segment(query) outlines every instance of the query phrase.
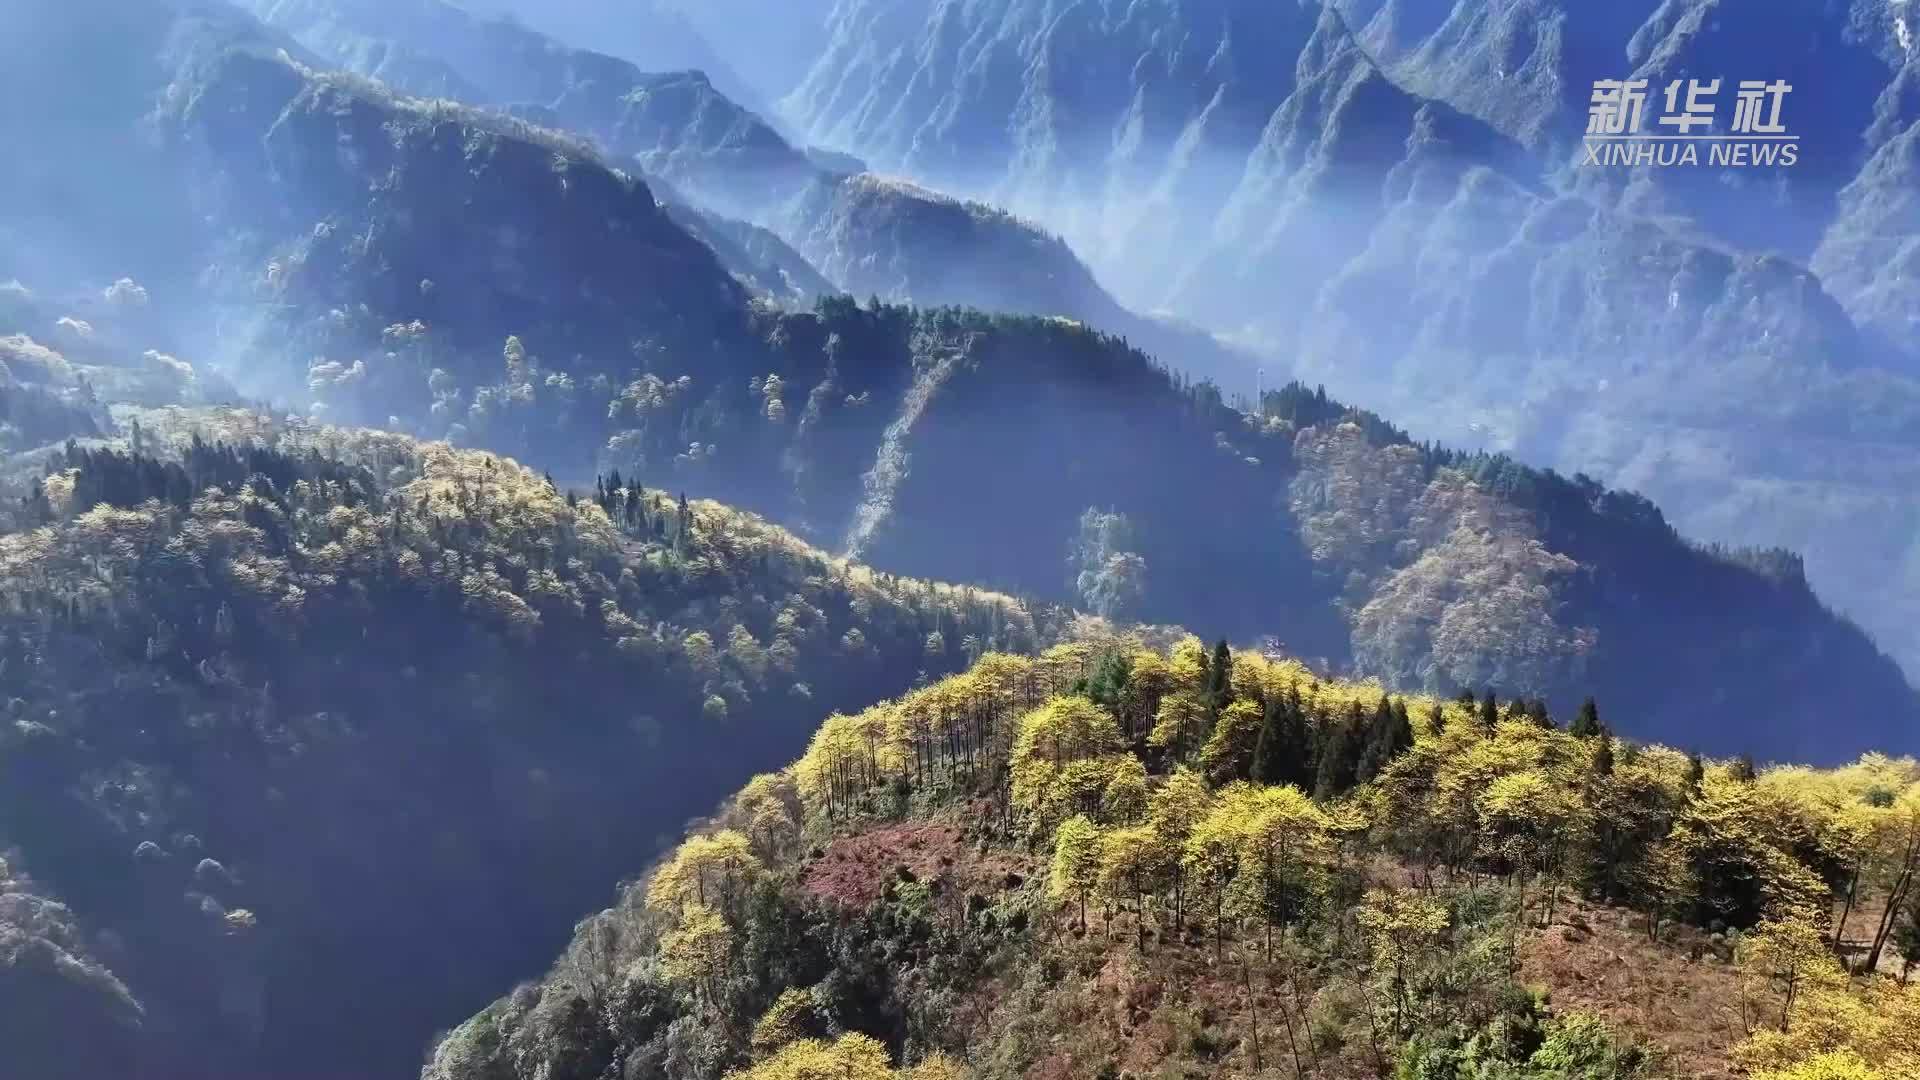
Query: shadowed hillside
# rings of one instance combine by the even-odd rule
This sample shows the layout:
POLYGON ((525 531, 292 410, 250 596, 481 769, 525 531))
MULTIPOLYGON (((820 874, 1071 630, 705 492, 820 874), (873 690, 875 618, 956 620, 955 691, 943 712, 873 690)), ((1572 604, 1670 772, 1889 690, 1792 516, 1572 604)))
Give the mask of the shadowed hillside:
MULTIPOLYGON (((1449 4, 1382 3, 1363 35, 1333 12, 1233 0, 847 2, 827 56, 871 80, 813 72, 796 95, 900 160, 976 149, 991 200, 958 199, 789 139, 707 73, 643 69, 438 0, 257 0, 277 28, 212 0, 14 0, 0 62, 0 133, 19 159, 0 184, 0 740, 0 1074, 60 1079, 385 1076, 430 1058, 433 1080, 870 1077, 1205 1075, 1640 1080, 1664 1064, 1762 1080, 1893 1080, 1852 1066, 1899 1068, 1913 999, 1892 983, 1915 939, 1912 763, 1860 753, 1914 749, 1920 702, 1896 665, 1808 584, 1843 553, 1899 608, 1912 386, 1874 359, 1890 335, 1795 261, 1719 245, 1706 222, 1649 221, 1640 208, 1689 192, 1576 190, 1540 157, 1554 76, 1535 71, 1512 115, 1408 90, 1374 60, 1380 24, 1412 40, 1441 32, 1449 4), (1305 380, 1222 385, 1193 375, 1233 360, 1205 333, 1129 314, 1073 252, 1084 231, 1194 313, 1233 314, 1310 373, 1397 386, 1420 437, 1305 380), (1814 551, 1698 544, 1641 494, 1479 445, 1601 461, 1731 535, 1762 516, 1814 551), (642 886, 632 877, 740 780, 791 759, 828 717, 797 766, 765 773, 642 886), (484 1006, 566 948, 555 974, 484 1006), (1699 991, 1654 1023, 1648 995, 1699 991)), ((1835 195, 1859 241, 1899 253, 1900 101, 1882 102, 1877 178, 1835 195)), ((1662 43, 1714 37, 1705 5, 1672 5, 1662 43)), ((1469 53, 1492 29, 1472 23, 1434 38, 1469 53)), ((1866 287, 1899 312, 1898 264, 1866 287)))
POLYGON ((1211 0, 1051 5, 1034 0, 840 0, 829 49, 782 107, 805 136, 934 187, 999 204, 1061 235, 1128 307, 1171 311, 1277 359, 1272 365, 1452 443, 1495 450, 1648 492, 1690 533, 1724 542, 1803 550, 1814 582, 1913 669, 1920 655, 1904 603, 1916 593, 1913 480, 1920 472, 1920 385, 1913 380, 1908 263, 1920 229, 1905 196, 1915 104, 1909 11, 1889 2, 1791 6, 1780 21, 1730 4, 1350 0, 1332 5, 1211 0), (1790 168, 1582 168, 1579 147, 1594 79, 1649 79, 1649 130, 1669 80, 1722 77, 1716 132, 1732 124, 1734 83, 1764 77, 1793 85, 1785 122, 1802 137, 1801 164, 1790 168))
MULTIPOLYGON (((837 162, 791 144, 760 117, 722 94, 700 72, 650 74, 618 58, 569 46, 518 25, 484 19, 445 0, 411 0, 399 5, 359 0, 257 0, 253 10, 331 62, 410 94, 444 95, 495 108, 590 139, 614 160, 675 185, 676 197, 775 230, 842 292, 897 301, 1071 317, 1126 335, 1185 370, 1226 379, 1251 373, 1256 361, 1197 331, 1130 312, 1114 301, 1066 244, 1032 224, 986 206, 959 202, 927 189, 866 175, 860 162, 837 162), (468 88, 452 87, 438 74, 440 66, 461 73, 468 88)), ((793 293, 722 241, 723 261, 777 299, 791 300, 793 293)))
MULTIPOLYGON (((126 444, 68 448, 16 502, 0 553, 9 604, 0 626, 0 671, 10 719, 0 742, 0 835, 68 905, 57 916, 80 930, 27 929, 54 946, 111 939, 105 974, 83 980, 31 962, 7 976, 96 987, 97 1014, 143 1013, 138 1040, 114 1024, 112 1051, 143 1075, 312 1076, 405 1069, 426 1032, 455 1018, 493 987, 528 974, 577 913, 746 769, 770 766, 802 744, 795 716, 906 688, 922 673, 954 669, 984 648, 1032 646, 1033 617, 1002 596, 881 576, 807 548, 784 532, 732 509, 623 486, 595 498, 563 493, 510 460, 374 433, 285 426, 247 414, 144 412, 126 444)), ((59 1053, 89 1013, 76 1011, 41 1050, 8 1050, 24 1076, 93 1076, 93 1059, 59 1053)))
MULTIPOLYGON (((1793 556, 1730 556, 1692 548, 1644 500, 1495 458, 1418 447, 1386 422, 1295 386, 1243 411, 1110 336, 1069 321, 825 302, 806 314, 753 304, 708 248, 681 228, 645 187, 563 136, 494 114, 404 98, 349 76, 316 74, 250 47, 197 50, 160 115, 164 163, 195 193, 214 272, 150 284, 159 311, 224 304, 235 377, 328 416, 511 454, 578 484, 613 469, 665 490, 689 489, 773 516, 819 545, 892 569, 1081 603, 1097 611, 1279 638, 1328 663, 1443 693, 1489 684, 1570 704, 1592 688, 1616 697, 1647 730, 1709 747, 1825 757, 1911 739, 1911 690, 1861 633, 1821 608, 1793 556)), ((949 207, 963 224, 981 211, 949 207)))

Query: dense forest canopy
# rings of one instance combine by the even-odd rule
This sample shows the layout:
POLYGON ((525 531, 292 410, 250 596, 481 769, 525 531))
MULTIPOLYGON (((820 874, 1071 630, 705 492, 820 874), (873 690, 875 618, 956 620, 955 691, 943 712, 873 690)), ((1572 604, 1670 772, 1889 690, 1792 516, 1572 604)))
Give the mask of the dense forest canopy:
POLYGON ((1876 635, 1913 673, 1920 665, 1909 601, 1920 590, 1913 528, 1920 464, 1920 371, 1913 346, 1920 127, 1914 18, 1906 4, 1879 0, 1745 6, 1636 0, 1172 0, 1061 5, 1043 0, 836 0, 825 8, 827 46, 778 111, 801 136, 934 188, 994 202, 1061 235, 1124 306, 1167 311, 1267 355, 1267 364, 1454 444, 1498 450, 1651 494, 1688 533, 1731 543, 1802 550, 1817 588, 1876 635), (1795 166, 1587 168, 1583 148, 1596 80, 1645 80, 1651 91, 1643 133, 1657 133, 1665 88, 1718 79, 1716 137, 1732 136, 1735 83, 1764 78, 1793 86, 1782 115, 1801 147, 1795 166))
MULTIPOLYGON (((132 419, 130 444, 69 445, 8 511, 14 528, 0 538, 0 685, 9 719, 0 733, 0 838, 80 926, 117 944, 93 961, 119 989, 102 1002, 99 1032, 23 1021, 8 1043, 35 1075, 96 1075, 60 1047, 84 1035, 101 1054, 210 1075, 246 1075, 301 1059, 312 1072, 404 1066, 417 1052, 418 1031, 453 1020, 464 996, 522 975, 572 916, 643 859, 664 828, 698 811, 747 768, 771 766, 802 741, 796 718, 832 702, 849 708, 995 649, 1031 649, 1044 631, 1027 608, 994 593, 885 576, 814 551, 780 529, 725 507, 608 478, 597 493, 571 494, 508 459, 383 434, 271 422, 249 414, 151 411, 132 419), (508 947, 469 947, 501 919, 517 928, 508 947), (147 1018, 133 1026, 118 998, 130 994, 147 1018)), ((25 966, 29 997, 75 978, 25 966)), ((28 941, 71 949, 70 933, 27 923, 28 941)))
POLYGON ((1876 0, 1781 15, 1810 56, 1858 61, 1804 98, 1839 121, 1806 149, 1862 146, 1767 188, 1792 211, 1751 251, 1728 228, 1758 192, 1642 175, 1624 187, 1546 167, 1583 114, 1565 79, 1599 62, 1565 35, 1612 43, 1650 74, 1716 62, 1753 20, 1712 5, 1517 3, 943 0, 650 0, 643 4, 422 0, 0 0, 0 131, 15 153, 0 183, 0 1073, 49 1078, 402 1075, 448 1080, 1246 1077, 1250 1080, 1903 1080, 1920 1069, 1920 931, 1920 696, 1835 598, 1903 652, 1916 404, 1901 326, 1914 65, 1877 43, 1896 12, 1876 0), (762 70, 739 62, 770 39, 793 53, 762 70))
POLYGON ((754 779, 609 910, 585 920, 548 978, 500 1000, 442 1040, 422 1075, 432 1080, 536 1075, 724 1078, 1207 1075, 1585 1078, 1748 1075, 1773 1080, 1829 1076, 1891 1080, 1920 1066, 1909 1025, 1920 1016, 1920 988, 1906 982, 1919 936, 1920 766, 1877 754, 1833 771, 1714 760, 1618 738, 1592 700, 1563 725, 1540 702, 1408 697, 1319 677, 1297 662, 1185 638, 1165 650, 1113 638, 1055 646, 1036 657, 986 655, 968 672, 823 724, 800 760, 754 779), (1611 949, 1693 954, 1700 1002, 1674 1003, 1690 1022, 1706 1016, 1715 1034, 1637 1023, 1603 992, 1582 1009, 1537 982, 1541 958, 1602 933, 1611 949))
POLYGON ((1857 628, 1827 611, 1788 557, 1725 557, 1684 544, 1649 503, 1578 476, 1560 479, 1501 456, 1455 456, 1404 440, 1388 423, 1297 385, 1244 402, 1185 374, 1189 352, 1146 355, 1135 341, 1074 320, 821 298, 806 312, 755 299, 635 174, 615 169, 581 141, 484 108, 401 96, 367 79, 331 72, 298 45, 226 7, 180 2, 95 48, 100 60, 126 59, 125 92, 143 79, 160 108, 135 111, 161 139, 125 164, 177 180, 195 237, 144 288, 162 355, 229 372, 246 387, 329 417, 506 453, 577 485, 615 470, 651 487, 715 497, 783 522, 817 545, 886 568, 1248 638, 1275 635, 1298 653, 1403 687, 1445 694, 1490 685, 1571 708, 1588 691, 1618 702, 1644 737, 1679 731, 1705 749, 1829 761, 1911 739, 1912 688, 1857 628))

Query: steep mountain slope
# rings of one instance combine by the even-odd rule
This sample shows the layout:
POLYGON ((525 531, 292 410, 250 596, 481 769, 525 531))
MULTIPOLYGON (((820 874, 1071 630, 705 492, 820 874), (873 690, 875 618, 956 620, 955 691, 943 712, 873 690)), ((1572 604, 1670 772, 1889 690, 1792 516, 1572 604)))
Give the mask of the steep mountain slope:
POLYGON ((10 108, 0 118, 11 145, 38 147, 0 174, 0 228, 8 240, 9 276, 64 288, 82 280, 101 288, 123 276, 150 283, 187 275, 202 265, 198 223, 177 211, 189 199, 189 177, 155 167, 152 129, 144 123, 171 82, 189 83, 205 64, 234 50, 268 57, 283 51, 306 58, 300 47, 225 4, 184 2, 126 5, 107 0, 23 0, 9 6, 9 32, 0 41, 0 90, 9 102, 46 101, 60 86, 86 86, 84 94, 61 95, 55 108, 10 108))
POLYGON ((839 291, 809 261, 772 230, 740 220, 725 217, 682 200, 668 201, 658 181, 653 184, 670 217, 689 233, 709 247, 733 275, 753 291, 787 307, 807 307, 820 297, 839 291))
POLYGON ((1414 687, 1547 697, 1562 711, 1596 687, 1627 730, 1712 749, 1835 759, 1865 746, 1911 744, 1914 693, 1861 633, 1823 608, 1790 554, 1706 551, 1684 542, 1646 500, 1491 457, 1445 453, 1298 385, 1240 411, 1107 334, 1072 321, 824 300, 805 313, 755 302, 675 207, 568 135, 316 70, 299 46, 215 4, 155 3, 114 22, 115 4, 47 1, 31 6, 52 55, 0 41, 0 78, 46 109, 0 111, 4 135, 55 154, 7 177, 6 227, 47 244, 9 257, 85 291, 0 292, 7 373, 34 396, 0 523, 0 990, 5 1004, 73 1001, 52 1015, 14 1008, 0 1022, 0 1072, 57 1077, 389 1074, 412 1063, 424 1036, 538 967, 574 917, 718 792, 797 749, 794 712, 865 706, 994 649, 1035 650, 1063 633, 1044 605, 983 591, 990 587, 1249 639, 1271 633, 1302 654, 1414 687), (303 410, 487 448, 487 453, 240 411, 127 410, 104 416, 90 385, 150 406, 226 397, 213 371, 303 410), (62 67, 102 80, 99 96, 51 97, 62 67), (669 498, 682 488, 791 523, 803 540, 718 503, 669 498), (890 576, 923 569, 972 586, 931 586, 890 576), (84 45, 62 18, 114 28, 84 45))
MULTIPOLYGON (((411 0, 401 5, 364 0, 253 0, 261 16, 337 64, 414 94, 440 94, 437 76, 415 82, 393 56, 419 56, 462 73, 474 83, 468 102, 508 107, 519 116, 591 139, 616 160, 634 162, 647 177, 661 176, 687 197, 730 216, 756 221, 778 232, 842 291, 928 305, 964 305, 1021 313, 1068 316, 1129 337, 1189 371, 1214 375, 1249 373, 1255 365, 1200 333, 1136 315, 1119 306, 1065 244, 1029 223, 984 206, 968 206, 928 190, 824 165, 788 142, 758 116, 720 94, 699 73, 649 75, 616 58, 569 47, 513 24, 483 20, 445 0, 411 0)), ((750 258, 730 253, 729 266, 757 282, 770 276, 750 258)))
MULTIPOLYGON (((57 916, 81 929, 37 932, 48 943, 105 941, 123 1012, 143 1013, 139 1036, 118 1041, 138 1075, 386 1075, 409 1066, 425 1033, 468 1010, 490 987, 522 976, 608 882, 635 867, 650 845, 752 768, 770 766, 802 744, 794 711, 853 706, 994 647, 1031 648, 1032 617, 1002 596, 873 575, 734 510, 621 487, 578 502, 511 461, 375 433, 281 425, 250 414, 145 412, 129 436, 148 453, 70 447, 8 512, 14 528, 0 539, 0 571, 9 601, 0 636, 8 724, 0 740, 0 834, 68 904, 57 916)), ((90 1058, 63 1055, 57 1037, 4 1051, 10 1073, 97 1076, 90 1058)))
POLYGON ((46 1068, 45 1063, 57 1063, 50 1075, 125 1075, 138 1058, 134 1048, 145 1012, 120 981, 95 958, 70 909, 25 873, 14 850, 11 862, 0 858, 0 1034, 6 1060, 12 1068, 46 1068))
POLYGON ((712 189, 709 200, 733 211, 763 202, 769 193, 801 185, 814 171, 802 155, 756 115, 716 89, 705 72, 647 69, 613 55, 565 47, 541 32, 513 21, 486 18, 446 0, 412 0, 385 4, 374 0, 250 0, 250 8, 270 25, 282 29, 337 66, 379 80, 406 94, 450 97, 472 104, 539 107, 543 123, 575 131, 597 141, 611 155, 685 186, 712 189), (420 79, 407 63, 459 72, 465 91, 440 90, 431 77, 420 79))
POLYGON ((1792 167, 1584 170, 1578 176, 1587 195, 1620 201, 1643 214, 1688 218, 1729 244, 1750 250, 1777 249, 1798 260, 1811 259, 1826 285, 1860 323, 1883 334, 1883 343, 1905 352, 1906 307, 1898 301, 1899 249, 1920 234, 1920 226, 1898 214, 1899 151, 1887 145, 1916 121, 1913 18, 1904 3, 1864 0, 1843 4, 1789 6, 1764 21, 1719 3, 1558 4, 1537 2, 1424 4, 1356 0, 1338 5, 1388 72, 1416 93, 1448 102, 1537 148, 1549 159, 1572 159, 1584 128, 1589 89, 1597 78, 1640 78, 1659 91, 1675 78, 1723 78, 1716 131, 1728 129, 1731 83, 1744 79, 1783 79, 1793 87, 1783 119, 1799 141, 1800 161, 1792 167))
POLYGON ((1817 582, 1915 668, 1920 652, 1908 613, 1912 576, 1912 476, 1920 467, 1920 385, 1912 377, 1903 265, 1917 227, 1905 210, 1905 150, 1917 100, 1901 64, 1900 12, 1871 3, 1793 8, 1791 30, 1709 3, 1590 5, 1419 2, 1263 5, 1227 0, 1080 4, 1063 11, 1037 0, 976 0, 923 7, 891 0, 842 0, 832 47, 784 106, 807 136, 931 184, 999 203, 1062 234, 1129 306, 1170 310, 1280 357, 1274 365, 1386 411, 1450 442, 1499 449, 1649 491, 1690 532, 1734 542, 1802 547, 1817 582), (1787 170, 1579 169, 1576 152, 1592 78, 1710 76, 1788 78, 1797 86, 1787 120, 1804 137, 1803 164, 1787 170), (1768 252, 1813 259, 1819 278, 1768 252))
POLYGON ((602 0, 464 0, 462 6, 483 15, 506 17, 525 26, 563 40, 593 42, 596 48, 652 72, 699 72, 724 89, 728 97, 759 110, 767 99, 758 94, 761 83, 756 63, 729 63, 728 55, 704 34, 703 21, 676 0, 635 0, 612 3, 602 0))
POLYGON ((1920 310, 1920 295, 1914 292, 1913 258, 1920 247, 1920 218, 1913 201, 1916 179, 1916 145, 1920 143, 1920 64, 1910 59, 1876 104, 1875 121, 1866 138, 1873 152, 1859 172, 1838 194, 1836 215, 1813 258, 1812 265, 1865 327, 1890 347, 1911 350, 1915 312, 1920 310))
POLYGON ((1873 831, 1876 889, 1911 871, 1920 824, 1920 767, 1876 754, 1834 771, 1707 761, 1614 738, 1590 703, 1569 732, 1534 708, 1388 698, 1375 687, 1321 681, 1299 664, 1185 639, 1165 652, 1122 640, 1063 646, 1032 660, 991 655, 966 674, 821 726, 804 758, 750 782, 611 908, 588 918, 544 980, 503 997, 443 1038, 422 1072, 423 1080, 563 1074, 746 1080, 1222 1075, 1534 1080, 1841 1076, 1893 1080, 1920 1064, 1904 1028, 1920 1015, 1920 998, 1885 939, 1920 943, 1920 906, 1866 918, 1852 909, 1848 871, 1864 853, 1839 837, 1854 823, 1873 831), (1609 959, 1584 971, 1570 964, 1582 953, 1609 959))
POLYGON ((828 3, 794 3, 783 0, 663 0, 685 16, 722 55, 752 83, 760 101, 771 105, 798 84, 827 43, 828 3))
POLYGON ((1621 78, 1630 70, 1627 43, 1660 5, 1659 0, 1631 0, 1603 5, 1544 0, 1504 0, 1475 4, 1436 0, 1346 0, 1336 5, 1367 49, 1401 85, 1422 96, 1447 102, 1530 146, 1547 145, 1566 156, 1583 130, 1594 81, 1621 78))
POLYGON ((1252 354, 1232 351, 1205 333, 1167 320, 1144 318, 1119 306, 1062 239, 992 206, 953 199, 903 181, 864 174, 823 176, 805 190, 783 216, 796 243, 844 292, 899 303, 926 302, 1021 314, 1065 316, 1123 337, 1191 376, 1237 380, 1256 365, 1252 354))
POLYGON ((1693 549, 1643 500, 1492 459, 1419 448, 1388 424, 1295 386, 1242 413, 1103 333, 1065 321, 826 302, 804 315, 753 305, 706 247, 682 230, 644 187, 563 138, 489 114, 401 99, 347 77, 318 76, 249 48, 202 66, 170 96, 160 124, 174 149, 157 159, 190 179, 216 272, 169 284, 184 305, 209 288, 243 338, 212 343, 246 360, 228 369, 342 422, 372 423, 510 454, 579 481, 614 467, 651 485, 715 496, 788 522, 814 542, 894 570, 967 581, 1245 637, 1275 633, 1306 655, 1438 692, 1489 685, 1569 703, 1598 687, 1654 732, 1709 747, 1825 757, 1910 738, 1912 692, 1865 637, 1821 607, 1792 556, 1733 557, 1693 549), (1731 692, 1729 670, 1766 671, 1731 692))

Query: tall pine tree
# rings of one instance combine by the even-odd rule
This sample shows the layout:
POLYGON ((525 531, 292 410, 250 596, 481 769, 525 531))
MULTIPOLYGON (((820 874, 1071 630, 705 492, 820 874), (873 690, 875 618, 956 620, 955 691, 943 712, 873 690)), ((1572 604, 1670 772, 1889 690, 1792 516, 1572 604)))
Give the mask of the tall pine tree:
POLYGON ((1374 779, 1396 753, 1396 717, 1391 700, 1383 695, 1371 719, 1356 772, 1356 781, 1366 783, 1374 779))
POLYGON ((1609 776, 1615 771, 1615 759, 1611 736, 1603 730, 1597 737, 1598 743, 1594 755, 1593 772, 1598 776, 1609 776))
POLYGON ((1208 704, 1211 716, 1217 718, 1233 698, 1231 683, 1233 662, 1231 650, 1226 639, 1220 639, 1214 648, 1212 661, 1207 670, 1207 682, 1208 704))
POLYGON ((1359 704, 1354 702, 1347 717, 1329 720, 1322 739, 1316 775, 1315 796, 1322 799, 1333 798, 1354 788, 1363 747, 1365 716, 1359 704))
POLYGON ((1556 726, 1552 718, 1547 705, 1543 699, 1534 698, 1525 702, 1523 709, 1525 716, 1538 727, 1545 730, 1553 730, 1556 726))
POLYGON ((1570 733, 1579 738, 1591 738, 1604 734, 1604 729, 1599 718, 1595 699, 1589 696, 1582 704, 1570 729, 1570 733))
POLYGON ((1315 764, 1306 723, 1297 701, 1275 695, 1266 705, 1261 731, 1257 741, 1252 768, 1252 779, 1267 785, 1293 785, 1307 792, 1313 785, 1315 764))

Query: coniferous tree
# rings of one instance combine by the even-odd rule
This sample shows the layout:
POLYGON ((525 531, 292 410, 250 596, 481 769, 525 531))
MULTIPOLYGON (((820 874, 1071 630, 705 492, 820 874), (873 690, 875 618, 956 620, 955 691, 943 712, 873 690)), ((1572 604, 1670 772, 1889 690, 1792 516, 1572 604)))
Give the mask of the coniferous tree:
POLYGON ((1216 718, 1232 700, 1231 676, 1233 663, 1231 651, 1227 641, 1223 638, 1218 641, 1213 652, 1212 660, 1208 667, 1208 678, 1207 687, 1209 710, 1216 718))
POLYGON ((1731 767, 1732 774, 1736 780, 1749 783, 1754 781, 1758 775, 1752 755, 1743 753, 1736 760, 1731 767))
POLYGON ((1356 771, 1356 782, 1367 783, 1374 779, 1396 753, 1396 717, 1390 699, 1384 694, 1372 715, 1356 771))
POLYGON ((1123 652, 1113 651, 1102 657, 1087 688, 1087 695, 1097 703, 1111 710, 1117 710, 1124 700, 1132 666, 1131 658, 1123 652))
POLYGON ((1415 741, 1413 726, 1404 701, 1396 701, 1393 705, 1393 712, 1387 740, 1388 750, 1385 761, 1389 762, 1413 748, 1415 741))
POLYGON ((1312 769, 1313 759, 1305 722, 1297 704, 1277 696, 1266 705, 1261 732, 1257 741, 1252 769, 1252 779, 1264 784, 1275 785, 1293 784, 1304 791, 1311 786, 1314 778, 1312 769))
POLYGON ((1356 701, 1346 718, 1331 720, 1322 741, 1316 774, 1315 797, 1325 799, 1343 794, 1354 787, 1363 747, 1365 717, 1356 701))
POLYGON ((1493 691, 1490 687, 1485 692, 1479 704, 1479 722, 1481 727, 1486 734, 1490 735, 1496 730, 1499 718, 1498 703, 1493 691))
POLYGON ((1583 702, 1570 729, 1572 735, 1582 738, 1591 738, 1604 734, 1604 729, 1599 719, 1596 702, 1593 697, 1588 697, 1583 702))
POLYGON ((1524 711, 1527 718, 1537 726, 1545 730, 1553 730, 1556 726, 1553 721, 1546 702, 1538 697, 1525 702, 1524 711))
POLYGON ((1705 772, 1703 760, 1697 752, 1689 754, 1689 761, 1687 779, 1687 789, 1690 796, 1697 796, 1704 781, 1705 772))
POLYGON ((1615 757, 1610 734, 1603 729, 1597 737, 1598 745, 1595 752, 1593 771, 1597 776, 1603 777, 1612 775, 1615 770, 1615 757))

